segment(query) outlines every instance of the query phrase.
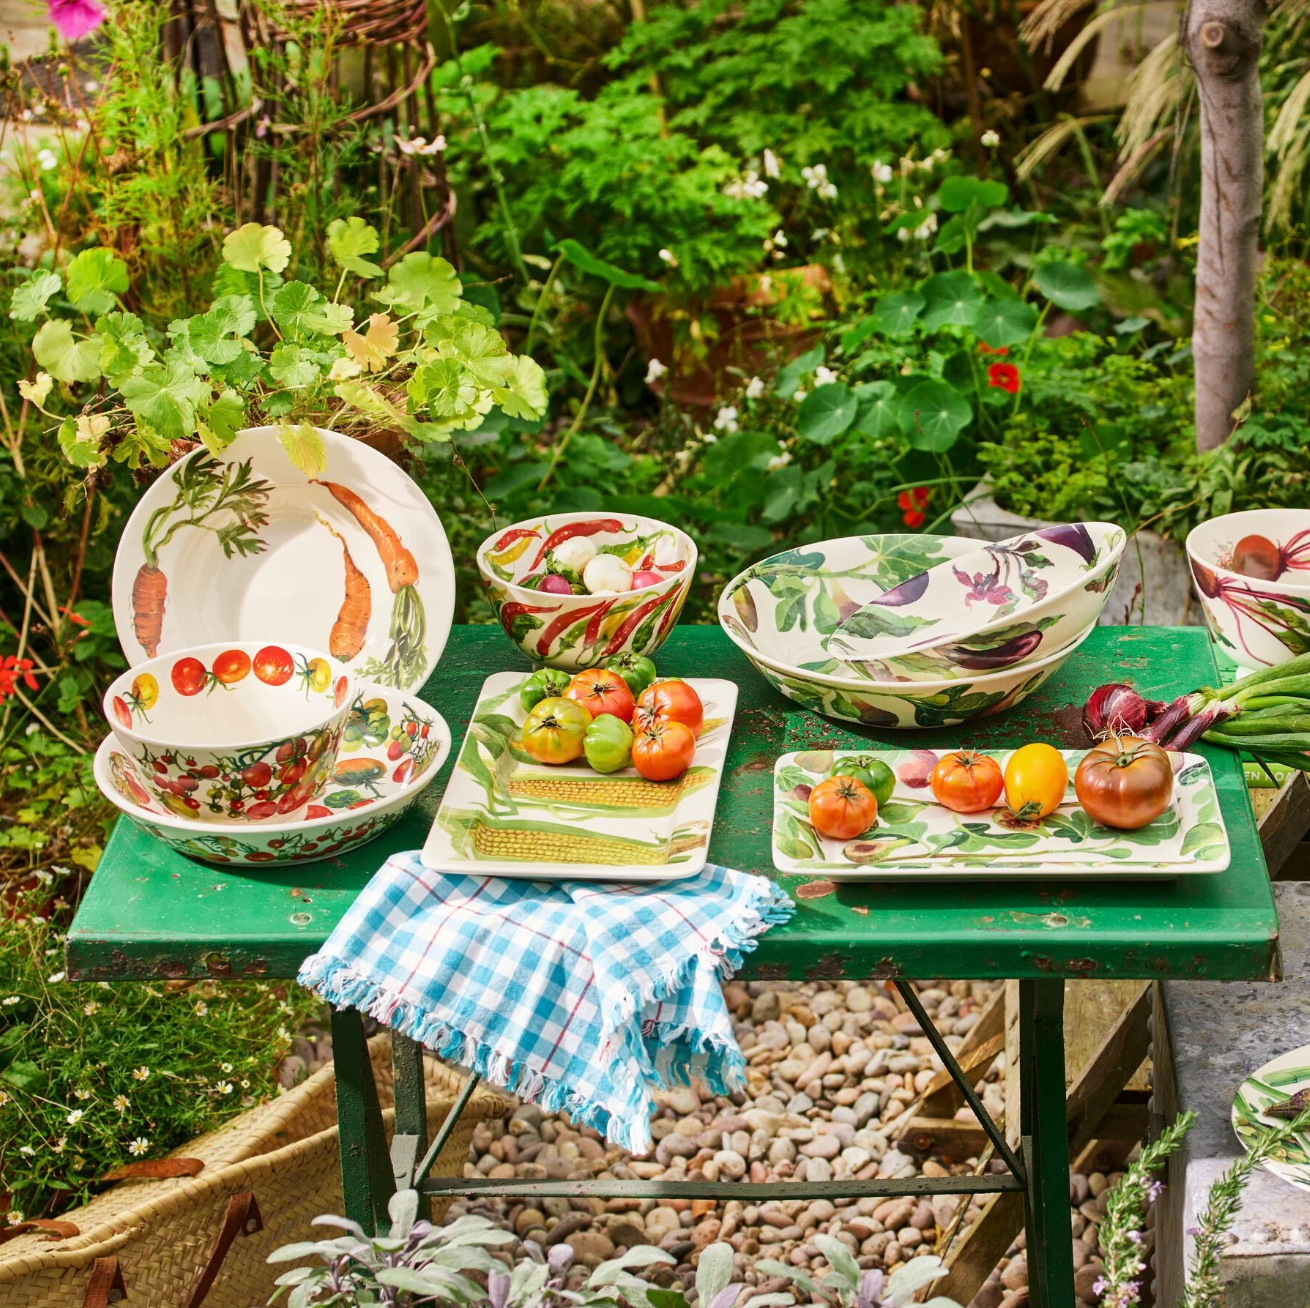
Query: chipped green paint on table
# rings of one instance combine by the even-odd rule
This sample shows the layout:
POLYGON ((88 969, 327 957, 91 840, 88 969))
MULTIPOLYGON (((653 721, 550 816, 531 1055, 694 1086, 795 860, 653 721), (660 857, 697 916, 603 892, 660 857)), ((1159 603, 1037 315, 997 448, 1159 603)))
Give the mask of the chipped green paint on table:
MULTIPOLYGON (((769 932, 743 969, 747 979, 1017 978, 1021 981, 1022 1149, 1015 1176, 978 1178, 996 1189, 1024 1189, 1034 1305, 1073 1308, 1069 1224, 1062 1023, 1063 981, 1067 977, 1278 979, 1277 918, 1249 801, 1236 755, 1205 745, 1232 845, 1232 863, 1226 872, 1169 881, 1059 884, 835 885, 813 875, 782 879, 799 904, 792 921, 769 932)), ((119 823, 81 905, 68 939, 68 972, 75 979, 294 977, 301 960, 318 947, 375 868, 392 852, 421 846, 445 784, 443 774, 409 815, 381 838, 339 859, 288 867, 208 867, 172 853, 127 822, 119 823)), ((769 688, 717 628, 677 629, 657 661, 664 673, 737 680, 741 693, 709 853, 716 862, 777 877, 770 860, 773 762, 785 750, 858 747, 864 741, 1005 748, 1035 739, 1070 747, 1082 746, 1081 705, 1096 684, 1127 679, 1148 697, 1165 699, 1218 678, 1203 629, 1099 628, 1062 669, 1026 703, 994 719, 923 733, 866 732, 809 714, 769 688)), ((342 1014, 335 1023, 347 1207, 359 1221, 385 1220, 385 1191, 414 1180, 426 1145, 416 1052, 397 1041, 398 1137, 387 1163, 357 1014, 342 1014)), ((483 680, 492 672, 528 667, 496 627, 457 628, 423 697, 448 718, 457 748, 483 680)), ((569 1193, 670 1192, 667 1183, 530 1182, 534 1196, 569 1193)), ((961 1183, 858 1182, 859 1193, 900 1193, 961 1183)), ((427 1181, 430 1192, 504 1191, 505 1182, 464 1182, 427 1181)), ((852 1183, 771 1187, 771 1193, 845 1194, 852 1183)))

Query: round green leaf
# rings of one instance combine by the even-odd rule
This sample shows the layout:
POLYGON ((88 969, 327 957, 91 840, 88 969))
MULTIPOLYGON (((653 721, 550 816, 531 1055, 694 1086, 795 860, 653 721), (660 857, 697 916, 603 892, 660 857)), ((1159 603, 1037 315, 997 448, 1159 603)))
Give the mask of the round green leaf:
POLYGON ((899 414, 901 402, 894 383, 884 380, 861 388, 859 396, 860 405, 855 423, 856 428, 861 432, 876 439, 890 436, 899 431, 899 414))
POLYGON ((912 448, 935 453, 944 452, 953 446, 960 431, 972 420, 971 406, 955 389, 943 382, 933 379, 919 383, 901 401, 899 417, 902 430, 912 448))
POLYGON ((40 366, 59 382, 93 382, 100 377, 99 356, 102 341, 97 337, 75 338, 70 323, 62 318, 45 321, 37 332, 32 343, 33 355, 40 366))
POLYGON ((885 335, 893 337, 907 334, 925 306, 926 299, 915 290, 883 297, 877 302, 873 316, 878 329, 885 335))
POLYGON ((1037 323, 1037 312, 1033 306, 1020 300, 1006 299, 987 301, 973 329, 979 339, 994 349, 1017 344, 1028 339, 1037 323))
POLYGON ((926 306, 922 314, 922 322, 928 329, 948 325, 973 326, 981 313, 985 302, 983 294, 972 275, 965 271, 953 271, 932 276, 925 280, 919 288, 926 301, 926 306))
POLYGON ((964 176, 953 176, 946 179, 940 188, 938 198, 943 210, 953 213, 960 213, 969 209, 972 204, 976 204, 981 208, 993 208, 1005 203, 1009 194, 1007 186, 1000 182, 964 176))
POLYGON ((1090 277, 1084 270, 1066 261, 1043 264, 1033 273, 1033 281, 1041 293, 1056 306, 1070 312, 1078 312, 1090 308, 1099 302, 1100 294, 1090 277))
POLYGON ((800 435, 816 444, 825 445, 850 427, 855 419, 860 404, 852 391, 842 383, 828 383, 810 392, 802 402, 798 411, 797 428, 800 435))

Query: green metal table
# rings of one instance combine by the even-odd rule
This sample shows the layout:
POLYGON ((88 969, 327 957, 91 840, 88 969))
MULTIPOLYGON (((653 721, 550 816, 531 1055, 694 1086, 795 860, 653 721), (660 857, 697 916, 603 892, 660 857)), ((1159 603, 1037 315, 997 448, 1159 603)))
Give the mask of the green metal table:
MULTIPOLYGON (((1062 1013, 1065 978, 1278 980, 1278 922, 1247 792, 1236 755, 1202 745, 1211 762, 1234 857, 1224 874, 1155 882, 954 884, 948 887, 835 884, 816 877, 784 878, 799 908, 788 924, 772 929, 746 961, 742 979, 888 979, 895 982, 1009 1170, 1006 1174, 811 1184, 592 1180, 532 1181, 425 1179, 462 1103, 427 1143, 420 1049, 395 1038, 396 1132, 389 1157, 359 1013, 334 1015, 343 1177, 348 1214, 367 1225, 386 1220, 386 1199, 397 1185, 419 1184, 427 1194, 778 1199, 905 1194, 1023 1191, 1032 1302, 1042 1308, 1074 1308, 1062 1013), (907 981, 942 977, 1018 979, 1020 991, 1021 1148, 1012 1152, 923 1011, 907 981)), ((77 981, 170 978, 293 978, 303 958, 318 948, 369 876, 391 852, 421 846, 443 790, 451 762, 415 808, 379 840, 340 858, 300 866, 216 869, 173 854, 127 822, 119 822, 73 923, 67 945, 68 975, 77 981)), ((733 678, 741 691, 709 854, 716 862, 777 878, 769 856, 773 763, 778 753, 796 749, 857 747, 869 740, 904 746, 906 734, 862 730, 804 712, 769 687, 716 627, 676 629, 659 658, 661 673, 733 678)), ((916 735, 925 746, 1011 747, 1030 740, 1081 747, 1081 706, 1092 687, 1124 679, 1161 700, 1217 679, 1208 638, 1202 629, 1105 628, 1093 633, 1055 677, 1025 704, 993 719, 916 735)), ((527 666, 495 627, 458 627, 422 697, 446 716, 458 745, 485 676, 527 666)))

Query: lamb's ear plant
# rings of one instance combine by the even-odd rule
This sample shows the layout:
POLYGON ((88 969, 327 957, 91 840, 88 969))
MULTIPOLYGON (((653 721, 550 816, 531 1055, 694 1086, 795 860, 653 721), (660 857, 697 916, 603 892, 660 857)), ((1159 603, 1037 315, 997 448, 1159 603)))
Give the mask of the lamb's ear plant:
MULTIPOLYGON (((849 1249, 837 1238, 824 1234, 815 1237, 814 1243, 829 1263, 831 1270, 818 1282, 794 1267, 774 1260, 761 1260, 755 1264, 759 1271, 791 1280, 812 1304, 825 1303, 835 1308, 898 1308, 913 1301, 916 1294, 946 1273, 947 1269, 939 1255, 927 1255, 908 1260, 887 1277, 881 1269, 862 1270, 849 1249)), ((936 1296, 924 1302, 924 1308, 961 1308, 957 1301, 944 1296, 936 1296)))

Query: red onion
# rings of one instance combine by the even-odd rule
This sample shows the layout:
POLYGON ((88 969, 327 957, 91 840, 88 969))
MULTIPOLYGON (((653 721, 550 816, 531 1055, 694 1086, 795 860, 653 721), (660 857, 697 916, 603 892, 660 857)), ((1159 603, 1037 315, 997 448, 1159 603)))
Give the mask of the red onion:
POLYGON ((1145 700, 1130 686, 1120 683, 1110 683, 1097 688, 1087 700, 1083 713, 1083 726, 1089 738, 1095 742, 1113 735, 1140 735, 1149 723, 1166 708, 1162 702, 1145 700))

